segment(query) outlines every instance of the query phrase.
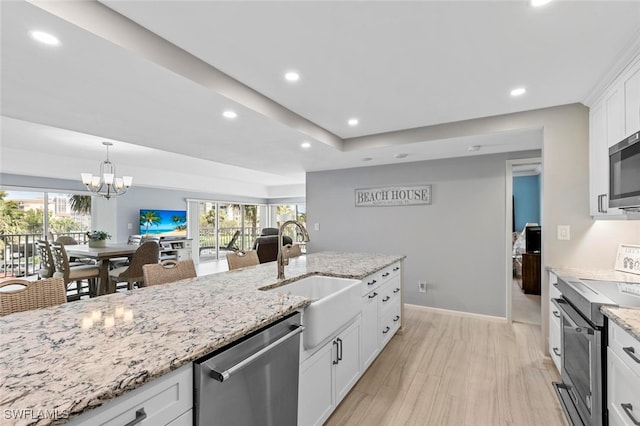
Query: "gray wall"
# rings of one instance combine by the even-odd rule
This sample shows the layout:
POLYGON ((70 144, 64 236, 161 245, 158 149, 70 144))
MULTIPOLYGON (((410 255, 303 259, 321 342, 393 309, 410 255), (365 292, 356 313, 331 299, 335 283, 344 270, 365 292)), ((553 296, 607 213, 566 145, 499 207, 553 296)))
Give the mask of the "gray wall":
MULTIPOLYGON (((311 173, 307 174, 307 201, 308 223, 311 240, 309 247, 310 252, 327 250, 390 253, 406 255, 404 276, 405 282, 405 302, 414 304, 502 317, 506 316, 504 268, 506 256, 505 247, 505 195, 506 161, 515 155, 496 154, 480 156, 311 173), (425 206, 382 207, 354 207, 354 189, 402 184, 432 184, 432 204, 425 206), (418 292, 418 280, 427 280, 427 294, 418 292), (314 223, 319 223, 319 231, 314 230, 314 223)), ((519 155, 525 158, 539 156, 539 150, 519 155)))

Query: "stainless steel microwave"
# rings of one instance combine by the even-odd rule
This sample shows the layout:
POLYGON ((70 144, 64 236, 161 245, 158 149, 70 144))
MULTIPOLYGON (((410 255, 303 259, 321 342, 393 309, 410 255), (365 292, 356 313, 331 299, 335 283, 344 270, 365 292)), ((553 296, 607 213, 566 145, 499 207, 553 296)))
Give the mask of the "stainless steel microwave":
POLYGON ((640 132, 636 132, 610 148, 609 151, 609 207, 614 208, 614 207, 636 211, 640 211, 640 132))

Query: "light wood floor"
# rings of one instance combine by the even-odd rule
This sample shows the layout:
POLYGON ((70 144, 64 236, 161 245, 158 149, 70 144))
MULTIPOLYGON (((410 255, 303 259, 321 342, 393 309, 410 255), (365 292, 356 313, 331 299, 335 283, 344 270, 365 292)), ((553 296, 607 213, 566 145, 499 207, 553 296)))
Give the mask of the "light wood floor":
POLYGON ((328 420, 326 425, 406 425, 543 426, 566 425, 563 414, 550 382, 560 380, 552 364, 545 364, 539 345, 540 327, 535 325, 503 322, 438 313, 407 307, 405 311, 405 331, 403 335, 396 335, 328 420))
POLYGON ((541 325, 541 296, 539 295, 525 294, 520 286, 521 278, 512 278, 512 321, 538 325, 541 325))

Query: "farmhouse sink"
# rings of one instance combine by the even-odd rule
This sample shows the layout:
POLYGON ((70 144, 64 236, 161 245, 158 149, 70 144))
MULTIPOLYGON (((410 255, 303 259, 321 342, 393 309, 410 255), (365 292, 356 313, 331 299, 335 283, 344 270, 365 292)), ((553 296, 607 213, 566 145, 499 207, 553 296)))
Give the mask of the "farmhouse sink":
POLYGON ((357 280, 314 275, 274 289, 268 290, 272 292, 301 296, 312 300, 311 304, 304 309, 303 322, 305 328, 303 334, 303 342, 305 349, 313 348, 335 333, 338 329, 360 313, 362 308, 361 287, 361 281, 357 280))

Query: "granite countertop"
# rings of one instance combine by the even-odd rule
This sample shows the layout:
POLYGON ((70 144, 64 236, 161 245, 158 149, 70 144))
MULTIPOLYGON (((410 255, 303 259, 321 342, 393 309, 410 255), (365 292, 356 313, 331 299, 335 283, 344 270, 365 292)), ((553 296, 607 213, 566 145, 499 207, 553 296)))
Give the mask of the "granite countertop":
POLYGON ((0 368, 2 372, 0 387, 0 405, 4 422, 19 425, 56 423, 50 419, 26 420, 5 419, 5 410, 53 410, 71 418, 140 386, 149 381, 189 363, 309 304, 310 300, 297 296, 260 291, 282 285, 312 274, 361 279, 405 257, 378 254, 322 252, 293 259, 285 269, 286 280, 276 281, 277 269, 275 262, 158 286, 143 288, 38 310, 13 314, 0 318, 0 368))
POLYGON ((601 309, 602 313, 608 317, 612 321, 628 332, 630 334, 640 341, 640 308, 633 308, 611 307, 603 306, 601 309))
POLYGON ((548 267, 547 269, 553 272, 557 275, 575 277, 581 279, 586 279, 606 281, 616 281, 640 284, 640 275, 632 274, 611 269, 603 270, 596 270, 584 268, 564 267, 548 267))
MULTIPOLYGON (((570 276, 582 279, 609 281, 631 283, 640 285, 640 275, 633 274, 612 270, 591 270, 584 268, 564 268, 548 267, 549 270, 560 276, 570 276)), ((629 307, 602 307, 601 310, 608 318, 623 328, 640 341, 640 309, 629 307)))

